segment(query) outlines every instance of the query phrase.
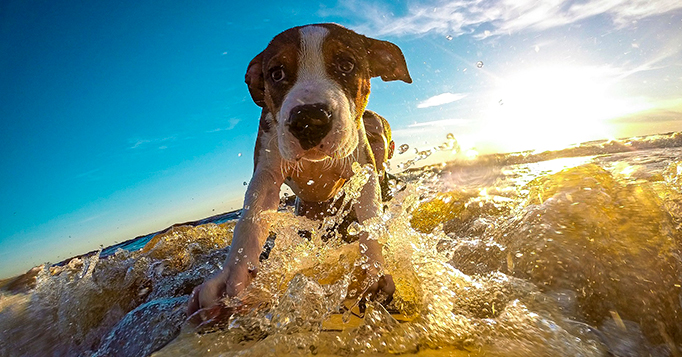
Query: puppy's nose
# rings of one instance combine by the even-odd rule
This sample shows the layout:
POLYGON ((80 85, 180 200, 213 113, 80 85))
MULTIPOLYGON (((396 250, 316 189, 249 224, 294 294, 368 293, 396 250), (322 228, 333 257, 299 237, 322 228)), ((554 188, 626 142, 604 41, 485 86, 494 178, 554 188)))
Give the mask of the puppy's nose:
POLYGON ((294 137, 298 139, 301 146, 305 151, 318 145, 331 129, 332 125, 331 114, 331 108, 325 104, 307 104, 296 106, 290 111, 289 120, 289 130, 294 137))

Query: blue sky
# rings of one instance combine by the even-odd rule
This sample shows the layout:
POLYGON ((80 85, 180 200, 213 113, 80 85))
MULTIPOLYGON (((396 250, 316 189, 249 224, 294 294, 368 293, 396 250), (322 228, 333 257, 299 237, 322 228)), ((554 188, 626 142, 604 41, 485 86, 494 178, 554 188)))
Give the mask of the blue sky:
MULTIPOLYGON (((0 277, 16 274, 45 261, 55 262, 67 257, 167 227, 173 223, 196 219, 242 207, 243 183, 250 178, 259 109, 251 101, 243 81, 245 66, 278 33, 293 26, 318 22, 337 22, 364 34, 397 43, 404 52, 414 83, 373 81, 369 107, 390 120, 396 142, 422 148, 442 143, 448 131, 455 135, 467 155, 533 149, 548 149, 588 140, 682 130, 682 3, 676 0, 518 1, 390 1, 292 2, 249 2, 240 6, 219 0, 189 3, 104 1, 89 2, 5 0, 0 6, 0 165, 0 277)), ((409 155, 395 157, 393 167, 409 155)))

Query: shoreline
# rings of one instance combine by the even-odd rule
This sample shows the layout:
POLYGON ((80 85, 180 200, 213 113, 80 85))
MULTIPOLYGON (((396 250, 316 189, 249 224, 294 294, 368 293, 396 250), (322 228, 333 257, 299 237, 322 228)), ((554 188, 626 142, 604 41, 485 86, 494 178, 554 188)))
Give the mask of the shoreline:
MULTIPOLYGON (((608 155, 626 152, 682 147, 682 131, 636 137, 624 138, 612 140, 599 140, 582 143, 563 149, 536 153, 531 151, 508 153, 499 153, 482 155, 474 159, 454 159, 442 165, 426 165, 405 170, 401 173, 410 175, 419 171, 432 170, 437 166, 442 170, 447 170, 459 167, 492 166, 501 166, 532 163, 562 158, 601 155, 608 155)), ((197 220, 174 224, 159 231, 141 235, 99 250, 94 250, 67 258, 56 263, 48 264, 52 266, 62 266, 75 258, 87 258, 100 251, 100 258, 105 258, 113 254, 120 248, 131 251, 139 250, 156 235, 164 233, 176 227, 187 226, 197 226, 209 223, 221 223, 239 218, 242 209, 237 209, 197 220)), ((23 274, 0 279, 0 291, 18 292, 23 291, 35 282, 35 278, 45 264, 31 268, 23 274)), ((286 203, 288 205, 292 204, 296 196, 289 196, 286 203)))

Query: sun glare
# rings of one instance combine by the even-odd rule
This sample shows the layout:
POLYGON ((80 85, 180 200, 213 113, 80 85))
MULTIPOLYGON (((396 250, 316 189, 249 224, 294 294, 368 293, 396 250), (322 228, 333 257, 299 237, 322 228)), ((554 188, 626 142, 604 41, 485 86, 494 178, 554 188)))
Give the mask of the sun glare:
POLYGON ((526 71, 500 79, 496 89, 491 98, 491 108, 487 114, 487 123, 497 137, 496 142, 504 150, 522 150, 527 149, 544 150, 559 149, 571 144, 592 140, 613 138, 613 129, 609 127, 607 120, 627 114, 646 109, 644 103, 635 103, 615 96, 610 93, 610 88, 614 83, 613 71, 607 68, 557 66, 534 69, 526 71))

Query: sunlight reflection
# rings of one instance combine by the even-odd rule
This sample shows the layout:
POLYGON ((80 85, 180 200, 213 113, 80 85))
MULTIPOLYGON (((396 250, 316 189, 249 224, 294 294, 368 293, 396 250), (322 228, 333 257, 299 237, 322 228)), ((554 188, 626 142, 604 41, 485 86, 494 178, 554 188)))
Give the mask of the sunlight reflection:
POLYGON ((510 167, 508 172, 517 171, 523 173, 515 177, 510 177, 509 180, 518 186, 524 186, 537 177, 545 175, 550 175, 566 169, 576 167, 591 162, 595 156, 586 156, 584 157, 577 157, 561 158, 528 164, 524 164, 521 166, 526 166, 525 169, 518 167, 512 169, 510 167))
POLYGON ((500 145, 516 145, 520 142, 524 142, 528 149, 543 150, 557 149, 571 144, 590 140, 614 137, 613 129, 606 122, 607 120, 647 109, 651 106, 643 100, 637 100, 618 98, 610 92, 610 88, 615 82, 615 71, 607 67, 587 67, 556 66, 535 69, 512 75, 499 82, 497 89, 491 95, 489 103, 493 103, 487 113, 487 120, 494 129, 491 134, 498 135, 500 145))

